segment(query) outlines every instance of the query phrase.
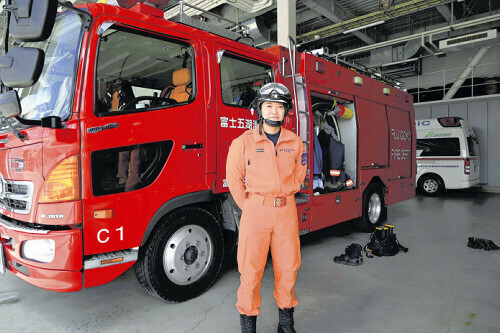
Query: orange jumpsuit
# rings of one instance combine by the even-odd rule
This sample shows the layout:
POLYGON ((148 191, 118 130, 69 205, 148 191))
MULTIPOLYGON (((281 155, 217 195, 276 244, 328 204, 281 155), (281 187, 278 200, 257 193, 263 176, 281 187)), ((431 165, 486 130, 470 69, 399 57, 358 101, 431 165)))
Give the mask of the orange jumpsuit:
POLYGON ((302 140, 295 133, 282 128, 276 147, 264 134, 260 135, 258 127, 248 130, 232 142, 228 155, 226 169, 226 177, 231 194, 242 211, 239 233, 239 241, 237 257, 241 283, 238 292, 237 308, 240 313, 251 316, 260 314, 260 287, 269 249, 271 249, 275 279, 274 296, 280 309, 295 307, 298 303, 294 287, 301 259, 297 212, 294 198, 294 194, 298 192, 306 174, 307 158, 302 140))

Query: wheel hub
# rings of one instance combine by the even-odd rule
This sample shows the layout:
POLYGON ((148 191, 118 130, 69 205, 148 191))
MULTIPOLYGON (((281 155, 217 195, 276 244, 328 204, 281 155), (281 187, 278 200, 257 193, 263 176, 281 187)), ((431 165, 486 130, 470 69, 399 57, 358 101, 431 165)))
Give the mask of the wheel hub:
POLYGON ((198 250, 195 246, 191 246, 185 251, 184 256, 184 260, 186 264, 190 265, 194 263, 197 260, 198 256, 198 250))
POLYGON ((186 225, 176 230, 167 241, 163 253, 163 265, 166 276, 173 282, 178 285, 188 285, 193 283, 203 277, 209 268, 214 258, 214 246, 211 238, 207 231, 202 227, 198 225, 186 225))
POLYGON ((437 191, 439 185, 438 185, 437 181, 436 181, 432 179, 428 179, 424 181, 423 186, 424 190, 429 193, 433 193, 437 191))

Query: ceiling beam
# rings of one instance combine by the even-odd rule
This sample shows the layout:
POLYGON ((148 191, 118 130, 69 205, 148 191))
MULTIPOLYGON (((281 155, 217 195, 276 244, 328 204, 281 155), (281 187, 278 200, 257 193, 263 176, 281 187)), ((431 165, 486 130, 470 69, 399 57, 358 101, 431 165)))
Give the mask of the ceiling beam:
POLYGON ((314 11, 306 9, 305 10, 297 14, 296 20, 297 24, 301 24, 310 20, 318 18, 318 13, 314 11))
POLYGON ((312 42, 317 39, 316 35, 323 38, 340 34, 347 30, 351 30, 372 24, 380 23, 390 18, 394 18, 405 15, 416 13, 424 9, 434 7, 451 1, 449 0, 412 0, 396 5, 385 10, 381 10, 343 21, 342 23, 338 23, 305 33, 297 37, 298 43, 301 44, 312 42))
POLYGON ((490 49, 491 45, 487 46, 482 46, 472 59, 468 62, 467 66, 459 76, 452 86, 443 98, 443 100, 448 100, 452 99, 462 85, 472 72, 474 67, 478 64, 488 51, 490 49))
MULTIPOLYGON (((344 20, 353 18, 355 16, 347 10, 340 6, 337 2, 320 0, 300 0, 303 4, 312 10, 338 24, 342 23, 344 20), (341 12, 341 17, 335 14, 335 10, 341 12)), ((368 44, 374 44, 375 40, 367 35, 359 31, 355 31, 353 34, 368 44)))
POLYGON ((500 14, 491 15, 482 17, 468 21, 434 29, 432 30, 420 32, 409 36, 406 36, 389 40, 375 44, 341 52, 338 53, 338 55, 345 57, 351 56, 358 53, 367 52, 379 48, 392 45, 400 44, 410 40, 425 38, 442 33, 447 33, 451 31, 455 31, 466 28, 478 26, 483 24, 487 24, 494 21, 500 20, 500 14))
POLYGON ((456 22, 456 19, 449 8, 447 4, 442 4, 444 5, 440 5, 436 6, 436 8, 447 21, 450 24, 454 24, 452 23, 456 22))

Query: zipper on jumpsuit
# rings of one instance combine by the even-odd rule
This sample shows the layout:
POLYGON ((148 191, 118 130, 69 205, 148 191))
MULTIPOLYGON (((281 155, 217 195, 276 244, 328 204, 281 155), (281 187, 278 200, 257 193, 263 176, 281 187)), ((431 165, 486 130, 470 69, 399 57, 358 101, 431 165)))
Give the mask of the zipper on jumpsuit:
MULTIPOLYGON (((276 170, 276 174, 278 175, 277 180, 278 180, 278 184, 279 192, 277 193, 281 193, 281 186, 279 170, 277 160, 277 156, 278 152, 277 150, 279 143, 280 145, 279 138, 278 141, 275 147, 274 146, 275 145, 271 142, 273 145, 275 151, 274 161, 274 165, 276 170)), ((269 138, 268 141, 270 141, 269 138)))

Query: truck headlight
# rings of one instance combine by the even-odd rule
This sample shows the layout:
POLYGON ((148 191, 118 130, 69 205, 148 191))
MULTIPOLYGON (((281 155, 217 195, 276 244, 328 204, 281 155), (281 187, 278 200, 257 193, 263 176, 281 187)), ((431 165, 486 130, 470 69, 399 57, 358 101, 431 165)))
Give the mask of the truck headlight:
POLYGON ((45 263, 49 263, 54 259, 55 251, 55 244, 54 240, 50 239, 42 239, 38 240, 28 240, 23 243, 21 249, 21 254, 23 258, 39 262, 45 263))

